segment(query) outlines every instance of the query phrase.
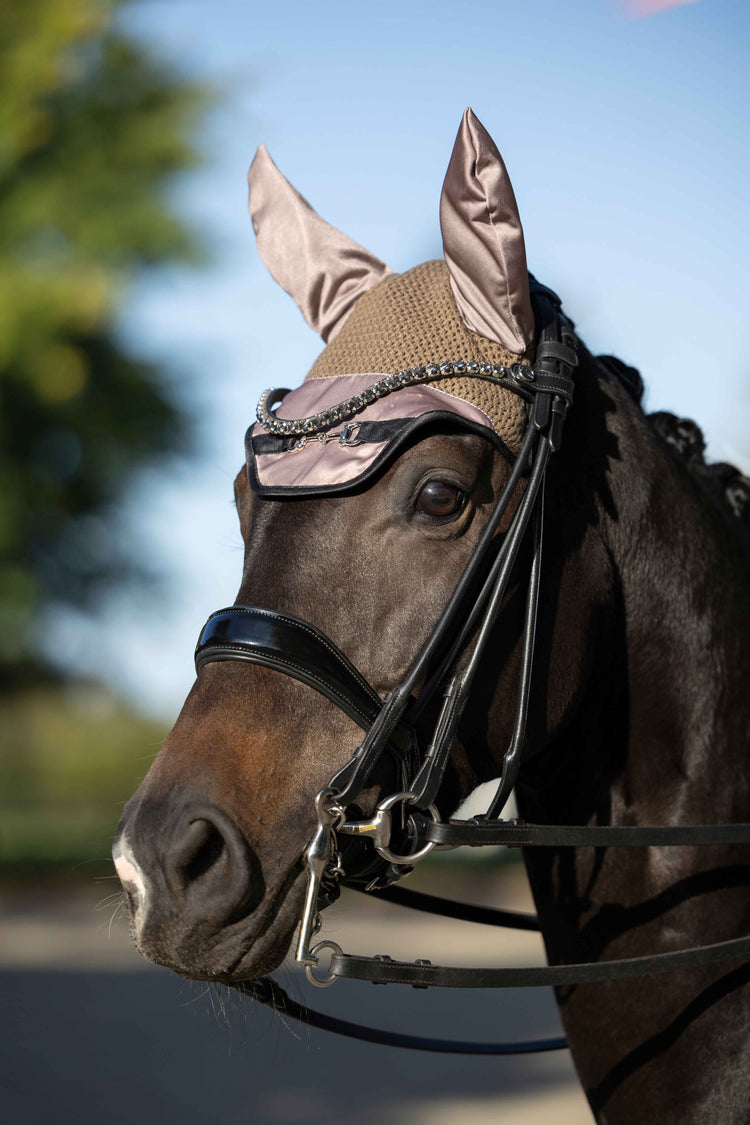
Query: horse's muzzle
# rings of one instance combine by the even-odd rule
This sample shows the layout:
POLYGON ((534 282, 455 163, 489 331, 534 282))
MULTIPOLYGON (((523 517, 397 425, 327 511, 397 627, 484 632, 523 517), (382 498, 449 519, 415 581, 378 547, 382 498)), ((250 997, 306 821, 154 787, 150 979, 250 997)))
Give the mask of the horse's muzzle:
POLYGON ((220 975, 227 972, 239 954, 240 931, 246 931, 248 919, 265 897, 265 885, 258 858, 231 817, 214 805, 173 792, 159 800, 134 800, 125 810, 113 848, 114 861, 128 898, 135 938, 142 953, 151 960, 182 972, 220 975))

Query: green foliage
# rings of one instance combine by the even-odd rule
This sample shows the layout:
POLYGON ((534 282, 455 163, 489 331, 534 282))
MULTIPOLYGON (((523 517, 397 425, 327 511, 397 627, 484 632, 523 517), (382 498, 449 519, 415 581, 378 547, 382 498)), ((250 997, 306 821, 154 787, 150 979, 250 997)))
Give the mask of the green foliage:
POLYGON ((112 508, 132 473, 156 455, 185 449, 188 433, 185 415, 168 397, 156 368, 127 352, 117 334, 117 315, 128 287, 143 268, 169 262, 196 262, 199 256, 193 235, 175 215, 167 193, 175 176, 196 162, 190 138, 207 95, 176 75, 114 27, 115 0, 10 0, 0 15, 0 684, 9 686, 35 657, 27 639, 28 625, 39 608, 55 600, 86 606, 110 583, 139 571, 112 531, 112 508))
POLYGON ((0 870, 24 864, 74 864, 107 859, 123 803, 134 791, 165 736, 165 729, 136 715, 100 687, 79 685, 74 689, 40 688, 0 699, 0 729, 2 733, 2 753, 0 757, 0 870))

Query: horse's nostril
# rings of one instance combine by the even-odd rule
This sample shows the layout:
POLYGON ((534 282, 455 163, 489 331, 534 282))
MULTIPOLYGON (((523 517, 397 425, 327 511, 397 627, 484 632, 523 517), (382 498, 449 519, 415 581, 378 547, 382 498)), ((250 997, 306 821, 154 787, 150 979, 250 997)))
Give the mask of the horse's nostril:
POLYGON ((178 793, 160 801, 137 804, 124 822, 116 848, 117 869, 126 891, 131 894, 130 909, 140 947, 155 961, 172 965, 187 963, 214 942, 225 928, 253 913, 265 896, 265 883, 259 860, 239 824, 222 808, 178 793))
POLYGON ((189 824, 174 859, 175 868, 181 872, 185 886, 196 882, 216 865, 225 854, 226 846, 224 838, 214 823, 206 819, 197 819, 189 824))

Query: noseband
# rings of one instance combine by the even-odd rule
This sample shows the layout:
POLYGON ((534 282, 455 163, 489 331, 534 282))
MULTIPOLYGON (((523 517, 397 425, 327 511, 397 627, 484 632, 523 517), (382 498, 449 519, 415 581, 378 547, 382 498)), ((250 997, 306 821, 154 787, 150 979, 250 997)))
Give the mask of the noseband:
MULTIPOLYGON (((519 364, 509 370, 456 361, 433 368, 437 376, 471 371, 522 397, 527 405, 527 426, 518 456, 467 566, 433 630, 403 680, 383 700, 324 632, 295 617, 256 607, 234 606, 211 615, 196 647, 196 670, 213 661, 238 660, 263 665, 303 682, 332 701, 365 732, 355 755, 316 798, 317 830, 304 855, 308 887, 295 957, 312 983, 322 988, 344 978, 427 987, 521 987, 558 986, 637 977, 750 955, 750 936, 701 947, 624 960, 526 968, 461 968, 345 954, 337 942, 313 941, 321 927, 320 910, 336 897, 340 883, 413 908, 460 919, 528 930, 540 929, 536 916, 455 904, 390 885, 436 847, 688 846, 750 842, 750 825, 632 827, 532 825, 498 818, 517 780, 526 732, 542 559, 545 476, 551 455, 560 447, 565 416, 573 398, 577 340, 555 294, 534 281, 531 289, 537 325, 541 325, 533 366, 519 364), (531 551, 514 722, 497 789, 485 813, 470 820, 442 821, 434 804, 443 782, 458 727, 523 544, 530 540, 531 551), (362 790, 375 783, 385 795, 370 818, 351 818, 352 807, 362 790), (522 478, 526 487, 498 549, 498 529, 522 478), (322 953, 331 953, 329 970, 319 976, 322 953), (426 715, 438 712, 425 738, 426 715)), ((524 1043, 471 1043, 391 1033, 337 1019, 296 1005, 275 982, 267 978, 235 984, 241 992, 315 1026, 368 1041, 426 1050, 484 1054, 522 1053, 566 1047, 564 1037, 524 1043)), ((326 416, 281 423, 269 409, 276 393, 265 392, 259 408, 259 421, 278 442, 339 439, 331 425, 358 410, 356 401, 342 404, 326 416)), ((426 367, 392 376, 371 388, 372 398, 433 375, 426 367)), ((344 426, 344 444, 367 440, 366 423, 344 426)))

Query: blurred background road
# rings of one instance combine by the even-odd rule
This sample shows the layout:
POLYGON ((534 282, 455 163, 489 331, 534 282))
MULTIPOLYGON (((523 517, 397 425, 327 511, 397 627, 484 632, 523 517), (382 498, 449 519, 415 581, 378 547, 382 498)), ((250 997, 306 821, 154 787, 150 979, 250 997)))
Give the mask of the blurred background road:
MULTIPOLYGON (((745 0, 422 0, 257 4, 240 0, 8 0, 0 11, 0 977, 0 1123, 126 1122, 394 1122, 585 1122, 589 1118, 566 1054, 508 1060, 431 1058, 321 1036, 143 965, 131 949, 120 917, 111 924, 109 844, 121 809, 156 753, 192 680, 193 639, 209 612, 234 600, 242 555, 230 489, 260 390, 301 380, 321 345, 259 265, 245 208, 245 169, 260 142, 321 214, 399 270, 441 253, 437 212, 440 186, 461 112, 470 103, 496 138, 514 180, 532 270, 560 293, 591 350, 618 354, 645 374, 647 407, 693 416, 704 426, 710 456, 747 466, 750 147, 747 138, 749 8, 745 0)), ((405 1023, 480 1036, 548 1034, 558 1025, 549 995, 442 996, 342 984, 313 1000, 390 1027, 405 1023)), ((355 900, 329 918, 360 949, 463 961, 541 958, 534 940, 397 918, 392 909, 355 900)), ((508 903, 524 897, 518 869, 470 855, 464 864, 425 874, 465 898, 508 903)))
MULTIPOLYGON (((416 1125, 502 1121, 507 1125, 553 1121, 561 1125, 584 1125, 591 1120, 567 1052, 494 1059, 431 1055, 368 1045, 308 1029, 224 990, 182 981, 169 972, 146 966, 133 950, 121 915, 111 921, 113 905, 98 906, 91 890, 57 890, 45 901, 30 902, 27 892, 6 893, 0 971, 3 1016, 0 1056, 0 1121, 22 1125, 100 1125, 156 1125, 172 1121, 203 1125, 295 1123, 321 1125, 344 1119, 358 1125, 416 1125)), ((510 990, 500 995, 403 990, 353 983, 318 992, 287 968, 279 976, 293 996, 347 1019, 360 1018, 377 1026, 476 1039, 529 1038, 561 1033, 554 1002, 547 990, 510 990)), ((458 963, 532 963, 540 960, 540 942, 534 935, 500 934, 482 926, 466 929, 451 921, 427 922, 396 908, 348 894, 326 916, 326 933, 353 950, 415 957, 425 952, 458 963)), ((525 906, 520 868, 514 868, 500 878, 480 879, 462 891, 484 899, 493 889, 514 906, 525 906)))

